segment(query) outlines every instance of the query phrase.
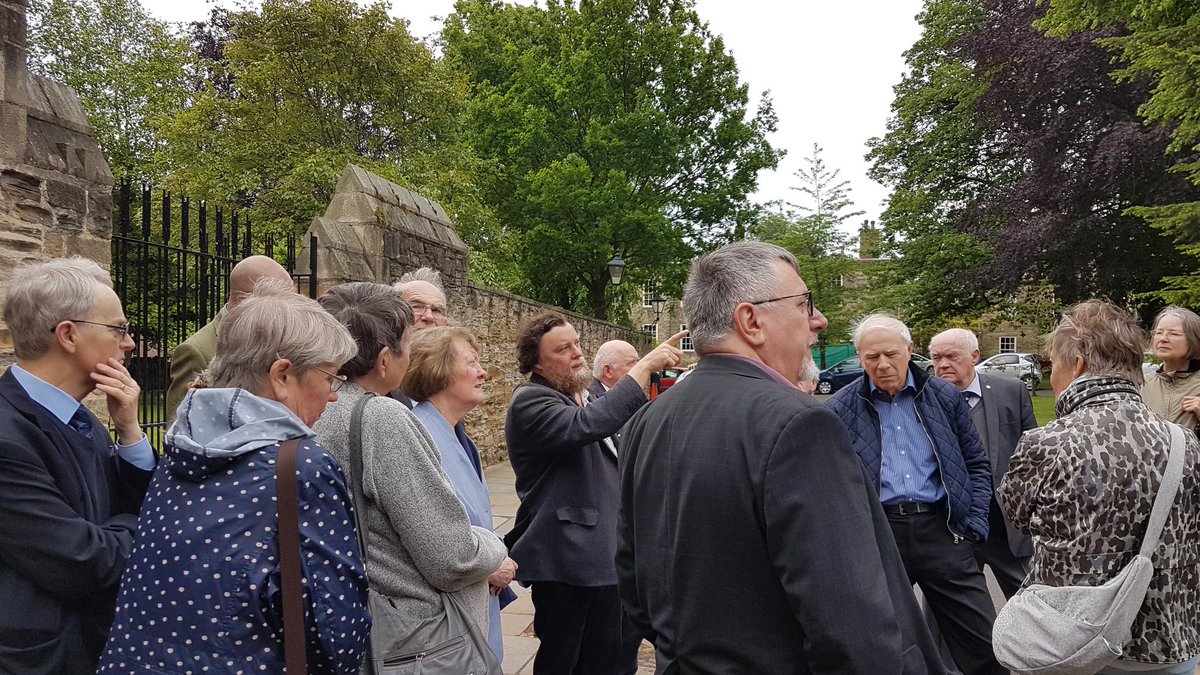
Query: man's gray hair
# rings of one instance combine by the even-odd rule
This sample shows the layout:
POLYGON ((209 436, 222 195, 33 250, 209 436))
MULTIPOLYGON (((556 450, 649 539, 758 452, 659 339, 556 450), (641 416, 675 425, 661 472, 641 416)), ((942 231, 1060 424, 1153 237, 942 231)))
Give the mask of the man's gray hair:
POLYGON ((52 331, 64 320, 86 320, 94 309, 96 284, 113 288, 109 274, 94 261, 83 257, 75 256, 24 265, 15 270, 10 281, 3 315, 12 337, 15 354, 20 359, 36 359, 46 354, 53 338, 52 331))
POLYGON ((908 345, 912 344, 911 332, 903 322, 892 315, 881 313, 875 313, 861 319, 852 326, 851 333, 852 343, 857 347, 862 336, 873 330, 886 330, 894 333, 902 337, 908 345))
POLYGON ((943 341, 952 344, 964 347, 969 352, 978 351, 979 347, 978 338, 972 331, 962 328, 950 328, 936 335, 931 339, 929 347, 931 351, 935 341, 943 341))
POLYGON ((216 356, 210 367, 212 386, 241 388, 261 395, 264 381, 272 365, 279 359, 290 360, 300 375, 325 363, 339 368, 358 352, 357 345, 347 328, 322 308, 316 301, 296 293, 292 284, 275 279, 265 278, 257 282, 251 295, 230 311, 222 321, 218 334, 216 356))
POLYGON ((734 308, 742 302, 756 302, 769 298, 779 283, 773 262, 783 261, 798 272, 798 264, 793 254, 775 245, 752 241, 739 241, 724 246, 693 261, 688 280, 684 288, 683 307, 694 348, 700 355, 709 352, 728 336, 733 327, 734 308))
POLYGON ((410 282, 417 281, 423 281, 431 284, 439 290, 444 296, 445 292, 439 271, 433 269, 428 267, 421 267, 404 274, 393 284, 393 288, 400 292, 402 286, 410 282))
POLYGON ((603 343, 597 350, 594 356, 593 363, 593 374, 596 379, 600 379, 605 365, 613 364, 616 360, 617 356, 617 347, 621 342, 614 340, 603 343))

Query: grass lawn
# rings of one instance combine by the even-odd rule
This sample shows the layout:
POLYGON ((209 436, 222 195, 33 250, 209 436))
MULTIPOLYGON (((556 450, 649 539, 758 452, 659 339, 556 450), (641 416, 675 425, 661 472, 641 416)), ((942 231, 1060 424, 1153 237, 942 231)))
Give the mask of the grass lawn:
POLYGON ((1055 406, 1056 398, 1052 395, 1038 395, 1031 398, 1036 419, 1039 426, 1043 426, 1049 422, 1056 418, 1055 411, 1055 406))

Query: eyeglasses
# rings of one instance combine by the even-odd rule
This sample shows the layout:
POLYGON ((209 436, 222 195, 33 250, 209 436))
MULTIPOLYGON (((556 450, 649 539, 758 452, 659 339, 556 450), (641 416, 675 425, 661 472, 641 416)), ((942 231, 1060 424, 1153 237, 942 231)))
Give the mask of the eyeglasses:
POLYGON ((758 305, 800 297, 805 297, 807 302, 807 311, 810 318, 815 315, 815 308, 813 300, 813 291, 810 290, 803 293, 795 294, 751 302, 748 304, 758 305))
POLYGON ((435 317, 444 317, 447 310, 445 306, 437 305, 428 305, 421 303, 409 303, 415 316, 422 316, 428 312, 435 317))
POLYGON ((1156 329, 1151 333, 1154 338, 1166 337, 1172 339, 1177 339, 1185 337, 1184 333, 1177 331, 1160 329, 1156 329))
POLYGON ((341 390, 348 380, 347 376, 331 373, 321 368, 313 366, 313 369, 327 375, 331 378, 329 382, 331 391, 338 392, 341 390))
MULTIPOLYGON (((70 321, 74 323, 87 324, 99 326, 107 328, 113 331, 119 339, 123 339, 130 333, 130 327, 127 325, 113 325, 84 320, 70 319, 65 320, 70 321)), ((55 332, 57 325, 49 329, 51 333, 55 332)))

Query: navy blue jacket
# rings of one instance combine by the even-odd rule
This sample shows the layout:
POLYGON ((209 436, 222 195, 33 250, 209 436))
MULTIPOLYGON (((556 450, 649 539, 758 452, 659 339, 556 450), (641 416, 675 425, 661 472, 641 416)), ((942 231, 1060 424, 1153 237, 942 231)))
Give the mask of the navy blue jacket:
MULTIPOLYGON (((931 439, 939 466, 940 479, 947 496, 949 511, 947 527, 956 535, 973 539, 972 532, 982 541, 988 536, 988 517, 992 484, 988 455, 981 442, 970 416, 970 411, 960 391, 953 385, 909 364, 916 391, 915 402, 919 420, 931 439)), ((872 400, 868 376, 864 373, 859 379, 834 394, 827 404, 842 420, 848 430, 854 449, 872 481, 875 492, 879 493, 882 449, 879 417, 872 400)))

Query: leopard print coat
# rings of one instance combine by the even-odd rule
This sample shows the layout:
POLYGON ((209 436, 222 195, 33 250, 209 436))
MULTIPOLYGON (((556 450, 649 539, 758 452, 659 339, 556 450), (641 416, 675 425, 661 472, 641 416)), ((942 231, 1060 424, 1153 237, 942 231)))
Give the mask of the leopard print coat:
MULTIPOLYGON (((1035 550, 1026 584, 1069 585, 1099 585, 1116 575, 1138 552, 1169 451, 1170 440, 1168 424, 1143 404, 1137 387, 1127 380, 1110 377, 1084 377, 1072 383, 1060 396, 1056 407, 1059 419, 1041 428, 1026 432, 1012 457, 1011 466, 996 494, 1012 524, 1032 536, 1035 550)), ((1153 560, 1155 572, 1141 611, 1133 624, 1133 640, 1126 647, 1125 660, 1154 664, 1181 663, 1200 652, 1200 441, 1188 433, 1183 478, 1153 560)))

